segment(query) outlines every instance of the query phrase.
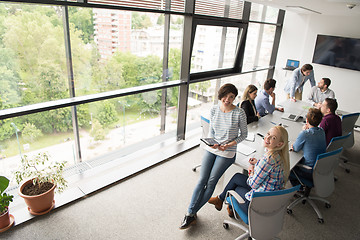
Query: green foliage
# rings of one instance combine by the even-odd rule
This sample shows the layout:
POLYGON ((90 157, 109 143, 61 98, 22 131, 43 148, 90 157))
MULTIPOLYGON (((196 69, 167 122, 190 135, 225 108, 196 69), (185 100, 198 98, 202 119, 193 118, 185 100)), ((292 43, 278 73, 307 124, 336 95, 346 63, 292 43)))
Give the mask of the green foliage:
POLYGON ((75 29, 81 32, 80 36, 84 43, 87 44, 93 41, 94 34, 93 13, 91 8, 86 8, 70 7, 69 10, 69 21, 74 25, 75 29))
POLYGON ((93 137, 95 141, 97 141, 105 139, 105 136, 106 134, 100 122, 96 119, 95 119, 92 124, 92 130, 90 132, 90 136, 93 137))
POLYGON ((27 122, 27 124, 26 122, 22 131, 22 136, 25 142, 34 142, 34 140, 43 135, 41 131, 42 130, 37 129, 35 125, 27 122))
POLYGON ((0 120, 0 141, 3 141, 11 138, 15 133, 14 129, 11 125, 11 120, 7 119, 3 120, 0 120))
POLYGON ((107 126, 119 120, 118 119, 117 113, 115 107, 115 105, 108 101, 104 101, 99 104, 99 109, 96 118, 100 123, 103 126, 107 126))
POLYGON ((134 29, 145 29, 152 26, 151 20, 149 16, 144 14, 141 14, 141 15, 137 12, 132 12, 131 24, 132 24, 131 28, 134 29))
POLYGON ((162 25, 160 26, 164 25, 165 20, 165 16, 162 14, 158 17, 157 24, 158 25, 162 25))
POLYGON ((12 202, 13 200, 13 195, 11 195, 4 193, 9 184, 9 180, 5 177, 4 176, 0 176, 0 215, 1 215, 6 212, 7 209, 11 201, 12 202))
POLYGON ((57 192, 60 193, 64 191, 67 186, 67 182, 63 175, 64 170, 66 162, 56 162, 50 161, 48 153, 39 153, 31 158, 29 158, 25 155, 21 160, 21 164, 20 169, 14 172, 15 178, 18 184, 24 180, 29 178, 33 179, 33 185, 40 185, 46 182, 50 182, 57 185, 57 192))

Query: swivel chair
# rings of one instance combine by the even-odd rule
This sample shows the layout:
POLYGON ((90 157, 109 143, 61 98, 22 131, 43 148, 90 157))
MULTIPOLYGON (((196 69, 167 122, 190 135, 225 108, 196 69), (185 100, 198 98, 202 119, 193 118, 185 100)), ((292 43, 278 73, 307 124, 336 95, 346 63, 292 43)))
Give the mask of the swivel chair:
MULTIPOLYGON (((356 122, 358 118, 360 113, 350 113, 352 114, 347 114, 342 116, 342 135, 349 135, 347 134, 351 133, 351 135, 349 139, 344 143, 344 148, 346 149, 351 148, 354 144, 354 127, 356 122)), ((345 166, 344 164, 348 162, 348 160, 343 153, 341 156, 341 158, 343 162, 339 165, 344 168, 347 173, 350 173, 350 169, 345 166)))
MULTIPOLYGON (((202 133, 202 137, 207 137, 209 132, 209 128, 210 120, 202 116, 201 117, 201 123, 202 133)), ((200 164, 196 165, 191 169, 195 172, 197 171, 195 170, 201 166, 201 164, 200 164)), ((206 145, 201 141, 200 142, 200 146, 203 147, 206 145)))
MULTIPOLYGON (((343 149, 344 148, 340 148, 336 150, 318 155, 313 169, 312 169, 312 174, 313 178, 312 181, 305 178, 300 177, 296 175, 294 171, 291 172, 291 175, 296 177, 300 182, 304 189, 304 193, 302 194, 287 207, 288 214, 292 214, 292 210, 297 204, 301 202, 304 204, 307 202, 312 206, 318 217, 318 223, 325 223, 321 213, 318 208, 315 204, 313 200, 318 200, 324 202, 326 208, 330 208, 331 206, 329 202, 322 198, 328 197, 332 194, 335 188, 334 179, 334 170, 338 164, 340 154, 343 149), (311 189, 318 196, 310 196, 311 189)), ((307 166, 298 164, 298 166, 311 170, 311 168, 307 166)))
POLYGON ((231 220, 224 220, 223 225, 224 229, 228 229, 230 225, 241 228, 245 232, 235 240, 248 238, 263 239, 269 239, 276 236, 281 232, 284 220, 284 216, 286 211, 286 207, 290 199, 294 194, 299 189, 300 185, 287 189, 275 191, 259 192, 254 192, 247 212, 245 212, 240 208, 239 203, 244 203, 244 200, 234 191, 227 191, 226 203, 231 205, 234 213, 234 216, 237 221, 235 222, 231 220), (241 220, 248 225, 248 228, 240 224, 241 220))

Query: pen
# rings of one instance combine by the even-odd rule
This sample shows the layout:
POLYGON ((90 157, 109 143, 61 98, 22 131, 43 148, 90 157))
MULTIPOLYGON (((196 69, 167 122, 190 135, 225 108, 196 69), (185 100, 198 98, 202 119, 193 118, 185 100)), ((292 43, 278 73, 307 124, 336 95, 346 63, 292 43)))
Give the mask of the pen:
POLYGON ((259 133, 257 133, 257 135, 263 138, 264 138, 264 135, 263 135, 259 133))
POLYGON ((274 122, 271 121, 269 122, 275 125, 278 125, 274 122))

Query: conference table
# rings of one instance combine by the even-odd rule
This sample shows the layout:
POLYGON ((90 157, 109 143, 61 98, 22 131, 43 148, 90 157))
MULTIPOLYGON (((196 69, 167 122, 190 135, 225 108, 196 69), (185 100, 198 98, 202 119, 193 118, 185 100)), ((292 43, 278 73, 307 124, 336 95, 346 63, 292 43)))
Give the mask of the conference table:
MULTIPOLYGON (((288 100, 276 105, 284 108, 284 113, 276 110, 272 113, 260 118, 259 121, 248 124, 248 138, 237 145, 237 150, 235 164, 246 170, 247 170, 250 164, 248 161, 250 157, 254 157, 258 159, 262 157, 264 153, 263 140, 263 136, 265 136, 270 128, 277 125, 281 125, 288 131, 289 139, 289 148, 294 143, 297 137, 302 130, 308 109, 311 107, 311 104, 303 101, 299 101, 293 102, 288 100), (281 117, 287 114, 293 114, 301 117, 296 121, 292 121, 281 117)), ((297 152, 289 151, 290 159, 290 167, 291 169, 299 162, 303 155, 302 151, 297 152)), ((203 126, 203 133, 207 134, 206 126, 203 126)), ((205 116, 202 116, 203 119, 209 119, 205 116)))

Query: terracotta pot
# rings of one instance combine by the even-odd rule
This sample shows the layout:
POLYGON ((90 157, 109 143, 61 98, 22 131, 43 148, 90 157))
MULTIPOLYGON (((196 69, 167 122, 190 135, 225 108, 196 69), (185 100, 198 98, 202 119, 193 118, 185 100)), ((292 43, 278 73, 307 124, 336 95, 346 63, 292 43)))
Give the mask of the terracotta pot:
POLYGON ((2 229, 10 225, 10 217, 8 209, 7 210, 7 211, 1 215, 0 216, 0 229, 2 229))
POLYGON ((29 212, 34 215, 42 215, 48 213, 54 206, 55 201, 54 200, 54 191, 56 187, 55 183, 54 185, 51 189, 46 192, 39 195, 29 196, 30 195, 25 195, 21 192, 25 186, 29 184, 34 180, 30 179, 22 184, 19 189, 19 195, 23 198, 24 198, 26 204, 27 204, 29 212))

